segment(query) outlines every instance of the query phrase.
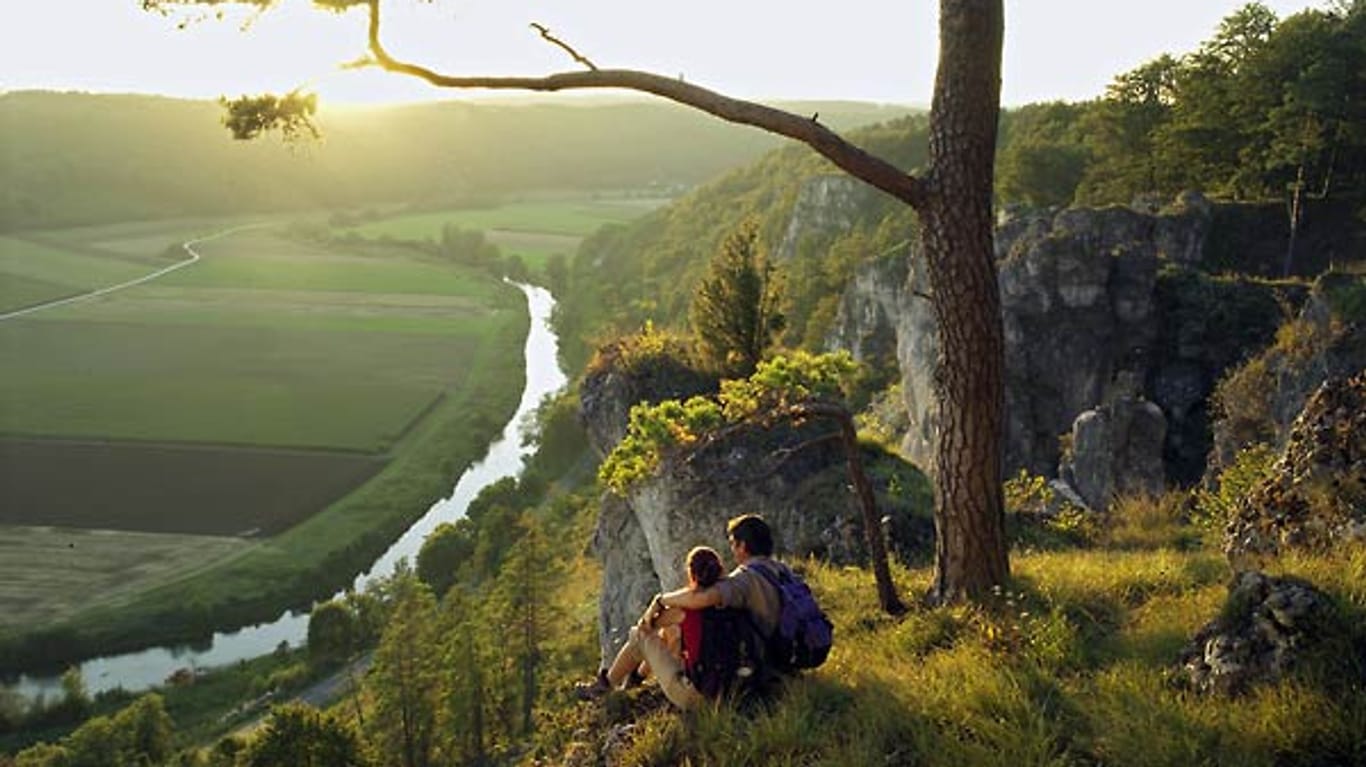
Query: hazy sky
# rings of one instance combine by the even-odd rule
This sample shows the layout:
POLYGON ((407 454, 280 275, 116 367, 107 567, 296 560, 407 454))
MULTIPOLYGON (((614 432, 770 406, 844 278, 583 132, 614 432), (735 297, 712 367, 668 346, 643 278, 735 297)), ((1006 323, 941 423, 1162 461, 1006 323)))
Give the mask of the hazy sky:
MULTIPOLYGON (((602 67, 627 67, 674 74, 733 95, 755 98, 832 98, 927 104, 932 87, 938 3, 932 0, 448 0, 429 5, 406 0, 392 0, 384 40, 395 55, 455 73, 539 74, 571 67, 565 55, 536 38, 527 23, 542 22, 602 67)), ((305 0, 285 0, 242 32, 243 12, 177 29, 176 19, 140 11, 140 0, 32 0, 12 7, 0 32, 0 87, 155 93, 200 98, 289 89, 306 82, 332 101, 387 101, 460 96, 374 72, 338 72, 334 66, 363 52, 365 19, 359 10, 342 17, 312 10, 305 0)), ((1219 20, 1243 4, 1242 0, 1008 0, 1003 100, 1007 105, 1054 99, 1079 100, 1098 96, 1113 76, 1165 52, 1186 53, 1213 32, 1219 20)), ((1328 0, 1262 0, 1282 17, 1310 7, 1324 8, 1328 0)))

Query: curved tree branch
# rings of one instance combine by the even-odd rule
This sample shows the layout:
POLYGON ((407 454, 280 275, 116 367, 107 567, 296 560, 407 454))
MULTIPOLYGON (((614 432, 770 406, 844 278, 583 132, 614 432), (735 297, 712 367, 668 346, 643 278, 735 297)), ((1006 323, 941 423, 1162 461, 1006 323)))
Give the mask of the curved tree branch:
MULTIPOLYGON (((919 210, 924 205, 929 193, 926 183, 847 141, 815 120, 752 102, 732 98, 678 79, 635 70, 591 68, 587 71, 566 72, 534 77, 482 76, 450 76, 394 58, 381 44, 379 0, 368 0, 369 18, 369 49, 377 65, 387 71, 419 78, 437 87, 461 89, 491 89, 551 92, 565 90, 617 88, 652 94, 694 108, 730 122, 752 126, 802 142, 851 175, 919 210)), ((594 67, 570 47, 550 36, 541 27, 543 36, 570 52, 579 62, 594 67)))

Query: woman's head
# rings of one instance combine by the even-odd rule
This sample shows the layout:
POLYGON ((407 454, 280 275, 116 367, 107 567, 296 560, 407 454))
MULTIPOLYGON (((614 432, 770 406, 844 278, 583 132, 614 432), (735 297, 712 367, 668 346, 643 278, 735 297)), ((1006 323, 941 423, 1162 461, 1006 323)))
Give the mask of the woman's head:
POLYGON ((691 588, 706 588, 717 582, 723 574, 723 568, 719 555, 714 549, 704 546, 699 546, 692 549, 687 555, 686 565, 691 588))

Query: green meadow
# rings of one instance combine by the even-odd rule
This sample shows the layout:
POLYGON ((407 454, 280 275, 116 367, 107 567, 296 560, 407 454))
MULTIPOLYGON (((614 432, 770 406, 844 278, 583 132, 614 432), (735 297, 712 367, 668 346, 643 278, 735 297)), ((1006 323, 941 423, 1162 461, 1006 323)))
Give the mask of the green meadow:
POLYGON ((394 253, 363 257, 333 254, 280 239, 262 231, 250 231, 199 245, 203 260, 145 286, 19 318, 0 325, 0 347, 15 364, 0 384, 0 433, 32 437, 91 438, 324 448, 366 452, 383 452, 440 394, 460 387, 476 345, 495 327, 510 320, 521 308, 507 302, 502 285, 450 265, 420 262, 394 253))
POLYGON ((628 222, 645 214, 663 201, 659 200, 600 199, 550 201, 521 201, 486 207, 455 209, 398 216, 356 227, 356 232, 365 237, 391 237, 397 239, 439 239, 444 225, 451 224, 466 229, 548 233, 581 237, 591 233, 604 224, 628 222))
POLYGON ((399 215, 349 229, 364 238, 415 241, 440 241, 444 226, 451 225, 467 230, 482 230, 489 241, 499 246, 505 255, 518 255, 534 273, 543 270, 547 260, 554 255, 572 256, 583 238, 604 225, 626 223, 642 216, 664 203, 664 199, 587 198, 577 199, 522 201, 477 208, 465 208, 399 215))

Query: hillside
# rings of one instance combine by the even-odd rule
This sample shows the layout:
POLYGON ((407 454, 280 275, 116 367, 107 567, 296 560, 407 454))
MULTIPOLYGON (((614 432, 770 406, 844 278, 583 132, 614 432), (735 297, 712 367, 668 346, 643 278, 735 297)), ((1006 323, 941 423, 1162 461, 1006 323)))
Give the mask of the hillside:
MULTIPOLYGON (((285 146, 274 140, 235 142, 221 125, 222 109, 216 103, 145 96, 34 92, 0 94, 0 122, 5 134, 5 151, 0 157, 0 231, 179 216, 254 213, 399 203, 422 207, 475 202, 546 190, 573 191, 653 190, 664 194, 688 187, 774 147, 778 140, 673 106, 650 102, 528 104, 445 102, 380 108, 324 107, 318 118, 322 140, 285 146)), ((799 107, 821 111, 833 125, 848 126, 885 119, 905 110, 848 102, 823 102, 799 107)))

